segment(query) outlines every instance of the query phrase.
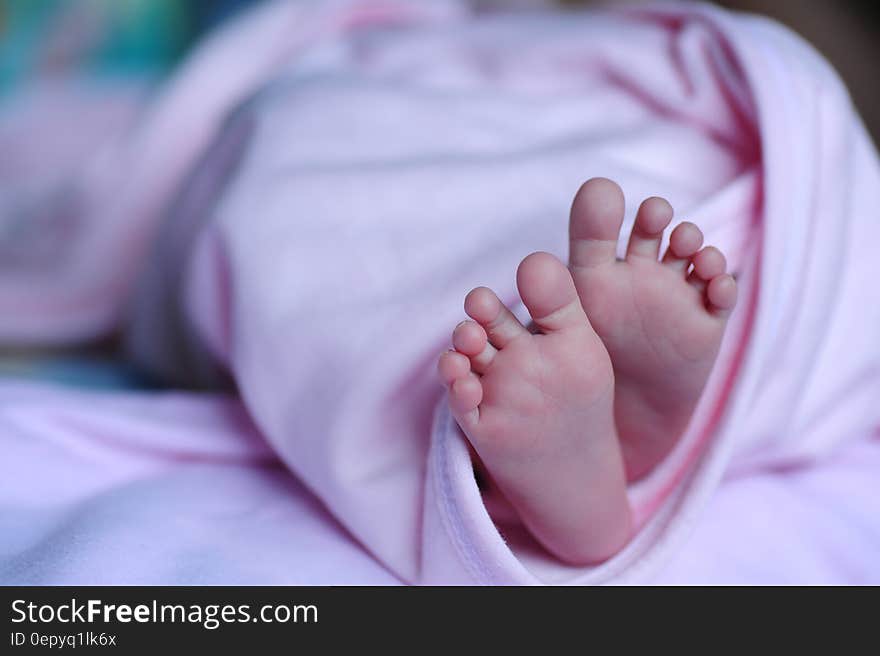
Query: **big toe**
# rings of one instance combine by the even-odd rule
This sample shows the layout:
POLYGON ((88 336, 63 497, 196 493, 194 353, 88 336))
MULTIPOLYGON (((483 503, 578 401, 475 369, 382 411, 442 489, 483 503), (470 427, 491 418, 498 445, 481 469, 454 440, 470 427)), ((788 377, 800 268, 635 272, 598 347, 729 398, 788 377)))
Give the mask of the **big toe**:
POLYGON ((562 330, 574 326, 587 324, 587 320, 580 302, 569 270, 553 255, 543 252, 536 252, 525 258, 521 263, 517 271, 517 285, 522 299, 534 321, 539 327, 546 331, 562 330))
POLYGON ((624 215, 624 199, 623 192, 617 184, 607 178, 593 178, 584 183, 576 194, 571 208, 569 229, 570 243, 570 253, 569 262, 572 267, 593 267, 615 261, 619 234, 624 215))

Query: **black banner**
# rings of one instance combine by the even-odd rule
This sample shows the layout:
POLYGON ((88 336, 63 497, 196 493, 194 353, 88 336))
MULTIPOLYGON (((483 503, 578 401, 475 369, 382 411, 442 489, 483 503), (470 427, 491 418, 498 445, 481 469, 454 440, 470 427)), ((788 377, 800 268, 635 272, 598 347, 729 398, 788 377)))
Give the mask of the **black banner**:
POLYGON ((655 588, 410 588, 143 587, 0 587, 4 632, 0 639, 0 654, 77 652, 128 653, 202 653, 215 648, 222 653, 296 651, 308 646, 322 652, 395 646, 434 653, 440 648, 454 656, 460 651, 471 653, 473 642, 488 639, 496 652, 502 644, 522 647, 531 642, 540 653, 644 648, 680 650, 683 642, 710 635, 730 646, 735 643, 749 649, 777 634, 832 627, 833 613, 844 614, 850 626, 873 626, 873 604, 847 603, 809 607, 807 598, 816 592, 736 588, 665 589, 655 588))

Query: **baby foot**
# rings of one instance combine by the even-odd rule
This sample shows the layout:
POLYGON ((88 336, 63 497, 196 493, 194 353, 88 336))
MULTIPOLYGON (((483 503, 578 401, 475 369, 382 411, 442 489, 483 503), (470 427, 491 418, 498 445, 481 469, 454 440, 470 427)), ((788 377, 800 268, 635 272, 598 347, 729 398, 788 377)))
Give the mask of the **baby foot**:
POLYGON ((701 249, 704 236, 696 225, 684 221, 670 233, 670 245, 662 260, 658 260, 662 234, 672 219, 673 209, 663 198, 649 198, 640 205, 624 261, 616 259, 616 248, 624 214, 624 197, 619 187, 609 179, 597 178, 584 182, 573 202, 570 221, 570 269, 583 307, 610 354, 615 374, 615 415, 628 478, 632 480, 647 474, 671 449, 687 425, 715 361, 728 316, 735 303, 737 291, 733 277, 726 273, 726 262, 722 253, 712 246, 701 249))
POLYGON ((602 561, 620 549, 630 536, 630 514, 626 497, 623 466, 613 416, 614 375, 608 353, 590 324, 578 298, 571 275, 562 263, 548 253, 534 253, 521 262, 517 272, 517 285, 523 301, 532 316, 536 332, 529 332, 487 287, 471 290, 465 301, 465 311, 474 320, 461 323, 453 333, 454 350, 441 355, 438 370, 449 390, 450 410, 494 480, 531 532, 547 549, 566 561, 577 563, 602 561))

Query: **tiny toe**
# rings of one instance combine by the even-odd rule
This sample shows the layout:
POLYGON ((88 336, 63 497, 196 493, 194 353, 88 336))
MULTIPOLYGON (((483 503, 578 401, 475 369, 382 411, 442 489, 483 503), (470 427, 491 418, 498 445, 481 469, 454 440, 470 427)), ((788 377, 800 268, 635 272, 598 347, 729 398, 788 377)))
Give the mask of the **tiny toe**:
POLYGON ((729 274, 723 274, 714 278, 708 283, 706 293, 707 303, 709 308, 712 313, 723 318, 727 316, 733 309, 736 303, 737 297, 737 285, 735 279, 729 274))
POLYGON ((627 249, 627 257, 644 257, 656 260, 658 259, 663 232, 672 220, 673 208, 664 198, 652 197, 645 200, 639 207, 627 249))
POLYGON ((543 252, 538 252, 530 255, 522 261, 517 271, 517 285, 522 299, 537 326, 546 331, 554 331, 576 326, 589 325, 569 270, 553 255, 543 252))
POLYGON ((487 338, 485 330, 478 324, 472 321, 466 320, 457 325, 453 332, 452 339, 454 348, 459 352, 469 357, 477 356, 484 350, 487 344, 487 338))
POLYGON ((476 422, 479 416, 478 407, 482 400, 482 385, 478 377, 474 373, 470 373, 466 376, 455 380, 450 387, 449 394, 450 411, 463 428, 476 422))
POLYGON ((450 386, 455 380, 467 376, 470 372, 471 368, 471 364, 468 357, 456 351, 451 350, 444 353, 439 357, 437 367, 439 376, 444 385, 450 386))
POLYGON ((705 288, 706 284, 712 279, 724 273, 726 269, 726 260, 721 251, 712 246, 708 246, 699 251, 692 259, 693 265, 693 269, 687 279, 690 284, 701 290, 705 288))
POLYGON ((528 334, 527 330, 513 314, 500 300, 493 291, 485 287, 480 287, 471 291, 465 299, 465 311, 473 319, 482 325, 487 334, 489 342, 497 348, 503 348, 513 339, 519 336, 528 334))
POLYGON ((584 183, 576 194, 571 208, 569 229, 570 241, 570 249, 569 262, 571 267, 593 267, 614 262, 616 258, 616 248, 624 214, 624 196, 619 186, 612 181, 604 178, 593 178, 584 183))
POLYGON ((702 231, 694 224, 689 222, 682 222, 672 231, 668 248, 663 258, 663 263, 671 268, 677 269, 684 273, 690 265, 692 256, 702 247, 703 237, 702 231))
POLYGON ((720 250, 713 246, 707 246, 700 251, 693 257, 694 271, 700 278, 707 281, 720 275, 726 271, 726 258, 720 250))

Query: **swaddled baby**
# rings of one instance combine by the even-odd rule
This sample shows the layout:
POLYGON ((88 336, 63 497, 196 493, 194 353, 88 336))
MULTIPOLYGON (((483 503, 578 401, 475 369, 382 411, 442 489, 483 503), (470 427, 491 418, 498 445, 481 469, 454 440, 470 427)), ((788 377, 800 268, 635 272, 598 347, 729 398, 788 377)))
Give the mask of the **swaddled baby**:
POLYGON ((838 82, 821 60, 779 28, 702 6, 646 9, 618 14, 481 17, 442 3, 350 3, 330 9, 283 3, 266 6, 204 49, 157 106, 145 156, 126 200, 123 227, 151 208, 165 208, 155 256, 139 274, 128 338, 139 361, 157 372, 212 383, 229 378, 271 449, 360 543, 404 580, 415 582, 605 581, 640 576, 667 556, 699 515, 725 472, 736 467, 811 461, 871 424, 877 412, 869 393, 852 394, 875 351, 863 292, 874 278, 876 159, 838 82), (447 391, 444 399, 432 371, 436 363, 447 391), (159 199, 156 186, 181 193, 159 199))
MULTIPOLYGON (((652 172, 634 175, 620 164, 633 156, 626 135, 642 130, 642 139, 677 142, 684 156, 668 165, 703 173, 698 185, 708 188, 742 169, 737 154, 718 157, 713 139, 656 119, 628 94, 607 86, 599 70, 564 65, 572 52, 597 47, 616 27, 615 19, 582 17, 569 23, 548 18, 475 23, 451 40, 442 27, 420 32, 385 28, 324 45, 289 65, 240 110, 231 114, 175 211, 159 253, 192 253, 186 295, 197 334, 190 340, 230 369, 261 427, 285 459, 359 535, 374 535, 379 554, 405 526, 376 529, 375 512, 392 498, 415 528, 422 485, 418 476, 425 458, 419 407, 432 401, 411 383, 405 396, 395 395, 400 371, 423 380, 430 375, 415 371, 423 352, 460 311, 461 293, 481 281, 499 287, 525 253, 565 242, 565 204, 574 184, 598 173, 621 179, 632 196, 651 188, 693 205, 692 193, 652 172), (377 407, 364 400, 367 388, 356 376, 370 380, 377 407), (616 147, 607 155, 594 135, 601 133, 616 147), (179 247, 186 233, 198 241, 191 249, 179 247), (286 342, 294 325, 298 339, 286 342)), ((516 273, 518 292, 533 321, 527 328, 488 286, 472 289, 463 302, 470 319, 458 325, 438 364, 452 414, 473 448, 474 463, 496 521, 500 501, 550 553, 568 564, 604 561, 627 543, 634 530, 627 483, 646 477, 670 452, 688 425, 715 361, 738 290, 720 249, 703 245, 703 232, 692 222, 673 223, 673 206, 661 197, 647 198, 636 212, 624 259, 617 258, 625 211, 623 190, 609 179, 596 177, 582 184, 570 211, 568 266, 544 251, 523 259, 516 273)), ((161 334, 154 316, 168 316, 142 293, 133 332, 142 360, 155 367, 162 353, 179 368, 182 354, 168 349, 178 338, 161 334)), ((163 255, 155 275, 178 300, 176 266, 163 255)))

